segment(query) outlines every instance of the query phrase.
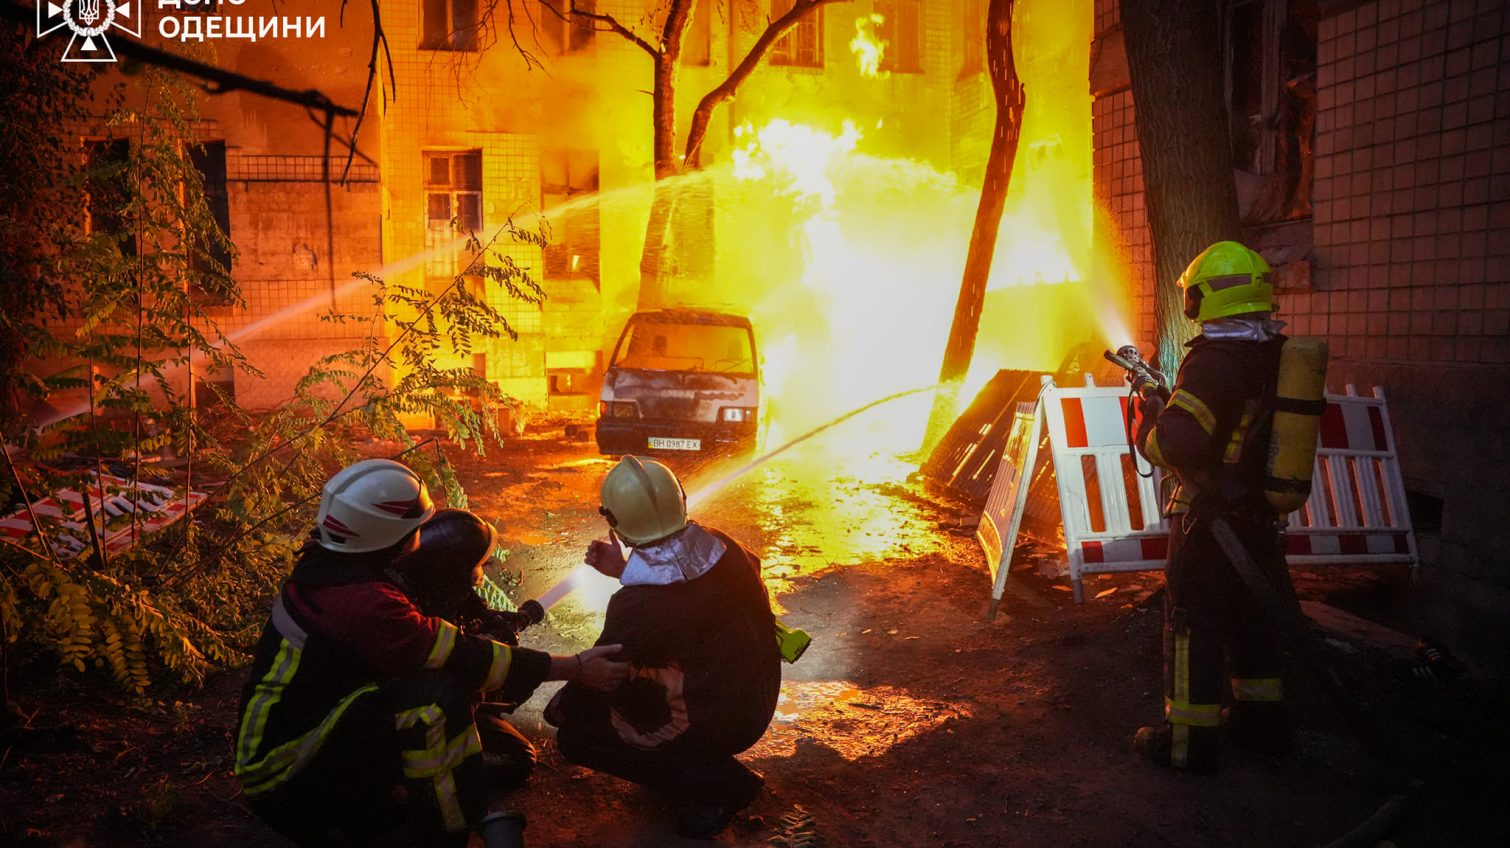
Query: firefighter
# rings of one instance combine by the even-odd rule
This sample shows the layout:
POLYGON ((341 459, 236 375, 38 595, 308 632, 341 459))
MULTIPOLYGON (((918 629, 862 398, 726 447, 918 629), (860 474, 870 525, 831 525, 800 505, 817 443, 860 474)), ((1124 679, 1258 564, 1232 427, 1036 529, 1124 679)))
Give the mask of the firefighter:
POLYGON ((1213 538, 1209 518, 1223 515, 1265 576, 1284 593, 1292 596, 1277 516, 1264 497, 1266 462, 1280 352, 1286 340, 1272 314, 1274 307, 1269 265, 1259 254, 1236 242, 1222 240, 1196 256, 1180 278, 1186 316, 1200 323, 1202 333, 1191 341, 1167 403, 1154 396, 1142 403, 1137 443, 1147 460, 1173 472, 1177 483, 1164 511, 1170 522, 1164 632, 1165 722, 1136 732, 1137 750, 1156 763, 1197 773, 1215 770, 1224 696, 1223 661, 1226 654, 1233 702, 1227 718, 1234 741, 1276 752, 1287 745, 1288 732, 1282 700, 1281 653, 1277 630, 1213 538))
POLYGON ((764 781, 734 757, 762 737, 774 715, 781 679, 774 618, 757 559, 726 534, 687 520, 685 493, 673 472, 663 464, 626 455, 608 474, 601 488, 601 508, 612 537, 633 548, 626 562, 615 541, 593 541, 586 555, 590 565, 623 584, 609 602, 599 644, 622 644, 622 657, 632 665, 629 682, 607 697, 575 682, 566 686, 547 709, 546 718, 559 728, 557 739, 561 753, 570 761, 643 785, 668 797, 678 808, 676 830, 690 838, 708 838, 719 832, 759 793, 764 781))
MULTIPOLYGON (((484 566, 497 546, 497 536, 493 526, 468 510, 440 509, 420 527, 418 548, 398 558, 391 573, 423 615, 440 618, 458 626, 463 633, 489 637, 514 648, 519 644, 518 632, 539 621, 523 612, 491 609, 477 592, 484 580, 484 566)), ((538 750, 506 718, 531 692, 534 686, 521 678, 480 700, 473 712, 482 746, 482 757, 494 789, 515 787, 525 782, 537 764, 538 750)))
POLYGON ((410 469, 389 460, 363 460, 339 472, 324 486, 315 530, 274 602, 243 693, 234 767, 256 812, 299 845, 347 844, 398 832, 421 845, 465 845, 471 829, 481 833, 485 846, 519 844, 521 820, 487 812, 488 781, 473 713, 477 693, 505 689, 528 692, 545 680, 570 680, 587 689, 609 689, 623 681, 628 667, 609 658, 618 648, 607 644, 568 658, 512 647, 486 637, 464 633, 452 622, 422 614, 393 578, 394 560, 417 547, 419 527, 436 511, 422 481, 410 469))

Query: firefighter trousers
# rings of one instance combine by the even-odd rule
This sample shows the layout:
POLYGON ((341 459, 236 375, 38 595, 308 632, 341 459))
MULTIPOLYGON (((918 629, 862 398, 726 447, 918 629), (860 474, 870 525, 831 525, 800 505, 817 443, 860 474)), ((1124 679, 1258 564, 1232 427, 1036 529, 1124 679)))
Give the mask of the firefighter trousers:
MULTIPOLYGON (((1230 686, 1235 715, 1245 710, 1250 723, 1282 726, 1284 655, 1277 625, 1249 590, 1212 535, 1209 522, 1187 513, 1171 517, 1169 557, 1166 572, 1164 639, 1165 718, 1171 732, 1170 764, 1179 767, 1214 767, 1223 702, 1230 686)), ((1225 518, 1264 576, 1287 598, 1294 598, 1277 523, 1271 511, 1258 508, 1232 511, 1225 518)))
POLYGON ((479 710, 477 696, 442 671, 429 671, 384 685, 353 703, 307 767, 279 789, 253 802, 258 814, 299 846, 387 844, 390 839, 426 846, 465 846, 472 827, 486 815, 493 773, 524 779, 535 764, 534 747, 485 705, 479 710), (489 768, 482 755, 484 749, 493 755, 494 768, 489 768))
POLYGON ((725 746, 714 740, 700 739, 695 730, 652 749, 639 748, 626 743, 608 720, 606 705, 599 703, 594 711, 602 714, 585 720, 581 717, 561 725, 556 736, 559 750, 568 761, 650 788, 681 804, 747 803, 763 784, 761 778, 741 763, 725 746))

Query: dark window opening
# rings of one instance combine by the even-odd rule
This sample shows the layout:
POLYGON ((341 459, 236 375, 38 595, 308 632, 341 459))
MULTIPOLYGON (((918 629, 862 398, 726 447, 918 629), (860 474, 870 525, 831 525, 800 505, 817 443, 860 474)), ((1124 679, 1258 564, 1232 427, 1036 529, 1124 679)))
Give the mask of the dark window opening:
POLYGON ((715 12, 716 0, 697 0, 683 40, 682 57, 683 63, 690 66, 707 66, 711 64, 712 46, 712 17, 715 12))
POLYGON ((443 51, 474 52, 480 49, 480 24, 477 0, 423 0, 420 49, 443 51))
POLYGON ((542 204, 551 229, 550 242, 544 249, 544 272, 548 279, 590 279, 597 285, 599 281, 599 255, 600 249, 598 204, 588 199, 600 189, 597 153, 589 151, 551 151, 542 154, 541 165, 542 204))
POLYGON ((880 70, 901 73, 919 73, 923 72, 922 59, 923 13, 921 0, 875 0, 875 13, 881 17, 875 35, 886 44, 880 63, 880 70))
POLYGON ((966 0, 964 12, 964 30, 962 48, 962 63, 960 77, 968 77, 985 71, 986 29, 988 10, 986 0, 966 0))
POLYGON ((1260 225, 1310 216, 1317 100, 1316 82, 1319 17, 1318 0, 1249 0, 1229 6, 1225 15, 1226 78, 1233 166, 1239 171, 1239 197, 1245 222, 1260 225))
POLYGON ((130 142, 124 139, 86 140, 85 147, 87 162, 87 210, 86 231, 92 234, 106 235, 116 241, 122 253, 128 256, 136 255, 137 247, 135 233, 123 218, 123 212, 131 197, 129 164, 130 142))
POLYGON ((232 301, 227 291, 231 269, 232 257, 229 243, 231 226, 227 185, 226 146, 225 141, 209 141, 193 146, 190 151, 191 161, 201 176, 203 193, 209 213, 223 238, 202 239, 192 249, 190 261, 200 292, 208 301, 217 305, 227 305, 232 301))
POLYGON ((466 151, 427 151, 422 153, 426 215, 426 247, 430 251, 426 262, 427 276, 433 278, 452 278, 460 271, 459 260, 465 251, 438 249, 483 230, 482 183, 482 162, 480 150, 466 151))
MULTIPOLYGON (((824 64, 823 49, 823 11, 821 7, 807 13, 780 39, 770 49, 769 60, 772 65, 822 68, 824 64)), ((771 19, 775 20, 791 11, 795 0, 772 0, 771 19)))
POLYGON ((590 381, 590 375, 586 369, 551 369, 548 373, 549 382, 548 389, 550 395, 586 395, 591 393, 595 388, 590 381))
MULTIPOLYGON (((584 52, 590 49, 595 41, 595 22, 591 19, 573 14, 571 0, 540 0, 541 7, 538 13, 538 29, 540 42, 551 56, 559 56, 584 52)), ((578 13, 596 13, 596 0, 576 0, 575 9, 578 13)))

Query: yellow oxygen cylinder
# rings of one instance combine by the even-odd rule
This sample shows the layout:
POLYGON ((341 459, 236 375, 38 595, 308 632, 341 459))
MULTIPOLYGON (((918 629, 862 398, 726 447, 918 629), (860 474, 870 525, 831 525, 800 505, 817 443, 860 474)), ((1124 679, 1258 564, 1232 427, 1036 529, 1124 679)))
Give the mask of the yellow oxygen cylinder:
POLYGON ((1266 470, 1265 496, 1269 504, 1281 515, 1299 509, 1309 497, 1321 418, 1326 406, 1324 395, 1328 349, 1325 340, 1311 337, 1295 337, 1287 340, 1281 349, 1275 404, 1266 470))

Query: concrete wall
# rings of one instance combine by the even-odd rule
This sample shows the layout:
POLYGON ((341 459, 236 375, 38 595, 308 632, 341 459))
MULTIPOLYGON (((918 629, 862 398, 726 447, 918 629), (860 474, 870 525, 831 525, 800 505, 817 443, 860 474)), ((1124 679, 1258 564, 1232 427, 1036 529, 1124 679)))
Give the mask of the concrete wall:
MULTIPOLYGON (((1501 0, 1382 0, 1323 5, 1318 48, 1318 117, 1310 265, 1280 297, 1280 308, 1293 333, 1324 336, 1332 346, 1331 388, 1383 386, 1387 393, 1408 489, 1441 503, 1441 530, 1421 534, 1428 578, 1456 593, 1505 599, 1510 574, 1510 455, 1506 451, 1510 405, 1501 388, 1510 384, 1510 26, 1510 16, 1501 0)), ((1152 343, 1152 265, 1125 58, 1092 70, 1099 235, 1119 245, 1138 303, 1140 345, 1152 343)), ((1113 58, 1121 49, 1116 0, 1097 0, 1097 50, 1113 58)))

